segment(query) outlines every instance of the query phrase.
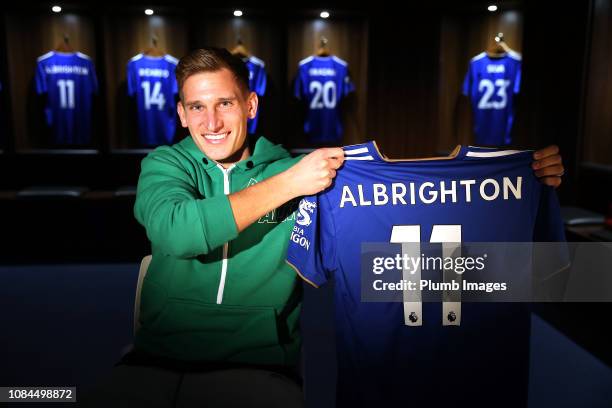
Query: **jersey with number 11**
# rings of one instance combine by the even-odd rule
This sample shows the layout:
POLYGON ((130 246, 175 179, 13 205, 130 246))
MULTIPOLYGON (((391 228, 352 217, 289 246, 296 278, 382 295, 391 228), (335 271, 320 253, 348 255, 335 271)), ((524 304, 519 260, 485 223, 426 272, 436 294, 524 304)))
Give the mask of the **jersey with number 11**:
MULTIPOLYGON (((423 302, 421 311, 414 304, 363 301, 361 244, 366 242, 427 243, 563 241, 564 235, 559 206, 554 191, 537 180, 531 168, 532 153, 527 151, 509 151, 461 146, 450 157, 416 160, 388 160, 380 154, 374 142, 345 147, 345 161, 331 187, 318 195, 304 198, 300 204, 286 259, 306 281, 317 287, 333 279, 335 296, 335 322, 338 362, 338 406, 446 406, 480 406, 485 394, 504 395, 504 401, 495 402, 494 406, 522 406, 521 399, 526 397, 526 379, 529 369, 529 346, 530 312, 525 304, 463 303, 451 317, 444 312, 444 302, 423 302)), ((512 276, 530 272, 526 270, 512 270, 512 276)), ((495 272, 489 265, 486 274, 495 272)), ((498 277, 505 281, 513 276, 498 277)))
POLYGON ((127 80, 128 94, 136 97, 138 113, 138 129, 141 144, 145 146, 154 146, 172 143, 176 127, 176 110, 175 97, 178 93, 178 87, 175 76, 178 60, 170 55, 155 57, 142 54, 138 54, 131 59, 127 67, 127 80))
POLYGON ((47 95, 45 111, 47 125, 52 129, 54 144, 67 145, 84 145, 90 143, 92 127, 92 96, 97 93, 97 79, 94 64, 88 56, 79 52, 66 53, 51 51, 38 58, 35 76, 36 90, 39 95, 47 95))

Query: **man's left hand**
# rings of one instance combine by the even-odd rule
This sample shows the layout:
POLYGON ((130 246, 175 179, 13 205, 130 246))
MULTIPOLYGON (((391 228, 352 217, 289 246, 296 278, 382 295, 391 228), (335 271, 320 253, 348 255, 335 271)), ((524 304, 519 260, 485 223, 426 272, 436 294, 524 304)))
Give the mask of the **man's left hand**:
POLYGON ((564 173, 564 169, 561 156, 559 153, 559 149, 557 145, 552 145, 536 151, 533 155, 534 161, 532 165, 535 175, 539 178, 542 183, 556 188, 560 185, 562 181, 561 177, 564 173))

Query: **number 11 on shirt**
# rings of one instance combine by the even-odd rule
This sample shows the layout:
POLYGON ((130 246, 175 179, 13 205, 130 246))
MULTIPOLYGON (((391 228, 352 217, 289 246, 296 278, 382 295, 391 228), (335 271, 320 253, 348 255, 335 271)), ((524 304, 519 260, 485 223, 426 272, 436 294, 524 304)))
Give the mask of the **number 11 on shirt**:
MULTIPOLYGON (((422 326, 422 297, 420 288, 421 276, 421 262, 417 268, 411 273, 404 268, 402 278, 407 282, 415 282, 411 285, 415 290, 403 290, 404 310, 404 323, 408 326, 422 326)), ((462 225, 433 225, 429 243, 442 243, 442 258, 461 256, 461 239, 462 225)), ((421 225, 395 225, 392 230, 390 243, 402 243, 402 255, 416 259, 421 257, 421 225)), ((461 316, 460 291, 453 291, 444 289, 442 295, 443 302, 442 313, 442 321, 444 326, 460 326, 461 316)), ((443 269, 443 282, 448 283, 461 280, 461 276, 456 274, 453 269, 443 269)))

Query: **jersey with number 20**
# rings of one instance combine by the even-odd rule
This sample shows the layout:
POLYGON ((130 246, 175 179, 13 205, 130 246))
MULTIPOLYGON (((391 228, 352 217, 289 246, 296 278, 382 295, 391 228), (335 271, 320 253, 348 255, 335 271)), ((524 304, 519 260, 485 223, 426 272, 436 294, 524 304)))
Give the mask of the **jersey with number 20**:
POLYGON ((348 72, 348 63, 335 56, 310 56, 299 63, 298 75, 295 82, 294 95, 299 99, 305 100, 308 104, 308 111, 304 126, 304 131, 309 137, 311 142, 332 142, 341 140, 343 129, 339 107, 340 102, 345 96, 354 91, 354 86, 350 79, 348 72))
POLYGON ((412 326, 402 302, 362 302, 360 255, 362 242, 521 242, 565 240, 555 191, 537 181, 530 166, 533 153, 526 151, 508 151, 461 146, 450 157, 415 160, 388 160, 381 155, 373 142, 363 144, 345 147, 345 161, 331 188, 317 195, 303 198, 289 245, 287 260, 305 281, 316 287, 334 279, 336 345, 338 361, 338 406, 438 406, 447 400, 479 406, 484 395, 504 392, 504 401, 495 401, 494 406, 522 406, 526 400, 529 349, 530 315, 527 305, 515 303, 462 303, 460 324, 444 325, 443 302, 423 302, 418 315, 419 326, 412 326))

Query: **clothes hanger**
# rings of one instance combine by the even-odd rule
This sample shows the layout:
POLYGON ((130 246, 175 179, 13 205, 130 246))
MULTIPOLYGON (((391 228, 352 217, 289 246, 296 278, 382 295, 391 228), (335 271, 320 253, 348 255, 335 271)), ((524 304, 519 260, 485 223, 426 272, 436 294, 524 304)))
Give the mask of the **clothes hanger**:
POLYGON ((238 37, 237 42, 237 44, 231 51, 232 54, 237 56, 243 59, 249 58, 250 57, 250 53, 246 47, 244 45, 240 37, 238 37))
POLYGON ((326 57, 331 55, 327 45, 328 44, 328 40, 325 36, 321 36, 320 43, 318 48, 315 53, 316 56, 322 57, 326 57))
POLYGON ((494 40, 486 51, 487 55, 492 58, 500 58, 505 56, 508 52, 512 51, 509 46, 505 43, 504 39, 504 35, 502 32, 498 32, 494 38, 494 40))
POLYGON ((160 57, 164 55, 164 51, 163 53, 158 47, 158 40, 157 38, 154 34, 151 39, 151 42, 152 46, 143 51, 143 54, 147 56, 156 57, 160 57))
POLYGON ((55 49, 55 51, 60 52, 66 53, 70 53, 74 52, 74 50, 70 44, 69 41, 69 37, 67 33, 63 33, 63 41, 59 43, 55 49))

